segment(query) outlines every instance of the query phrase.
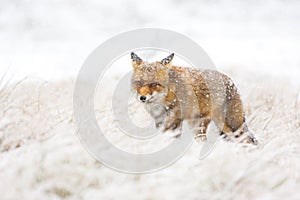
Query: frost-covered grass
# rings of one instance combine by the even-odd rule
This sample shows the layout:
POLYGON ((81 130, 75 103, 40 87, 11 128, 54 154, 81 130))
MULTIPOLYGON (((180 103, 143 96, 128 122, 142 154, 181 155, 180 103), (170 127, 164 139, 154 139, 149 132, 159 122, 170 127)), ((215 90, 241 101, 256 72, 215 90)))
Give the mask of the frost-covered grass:
POLYGON ((57 102, 53 102, 57 97, 57 95, 61 92, 62 88, 54 89, 53 86, 49 87, 49 83, 31 78, 27 77, 16 83, 10 83, 10 80, 6 81, 3 79, 0 91, 0 124, 1 142, 0 151, 3 152, 11 150, 20 147, 29 140, 44 139, 48 138, 52 129, 70 117, 70 115, 66 115, 65 110, 70 108, 70 106, 66 106, 63 110, 58 108, 57 102))
MULTIPOLYGON (((247 111, 247 119, 250 127, 259 141, 259 146, 246 148, 230 143, 220 141, 209 156, 203 160, 197 159, 202 143, 195 142, 190 149, 181 159, 171 166, 153 174, 139 175, 123 174, 104 167, 93 159, 83 148, 74 130, 72 122, 72 99, 73 81, 47 83, 38 81, 26 80, 20 84, 12 91, 12 86, 8 86, 1 89, 1 100, 8 93, 6 100, 1 102, 0 129, 1 133, 0 156, 0 187, 1 199, 147 199, 280 199, 284 198, 299 199, 300 179, 300 103, 297 99, 299 88, 294 87, 287 81, 274 78, 256 75, 240 70, 233 69, 226 72, 238 83, 247 111)), ((141 150, 135 145, 130 150, 137 151, 141 150)), ((112 128, 110 134, 117 134, 117 130, 112 128)), ((99 117, 99 122, 110 119, 99 117)), ((126 146, 120 137, 119 144, 126 146)), ((145 118, 144 114, 140 114, 140 118, 145 118)), ((130 144, 126 143, 129 151, 130 144)), ((101 109, 107 110, 108 106, 101 109)))

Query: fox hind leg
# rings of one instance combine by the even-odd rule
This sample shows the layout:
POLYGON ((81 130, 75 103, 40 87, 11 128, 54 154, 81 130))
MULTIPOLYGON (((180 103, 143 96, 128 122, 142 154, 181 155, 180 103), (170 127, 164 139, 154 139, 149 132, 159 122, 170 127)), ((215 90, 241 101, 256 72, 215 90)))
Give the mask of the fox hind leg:
POLYGON ((231 135, 236 139, 237 139, 242 142, 248 143, 257 144, 257 140, 249 130, 247 125, 246 122, 243 109, 241 100, 240 100, 239 96, 236 96, 236 98, 231 100, 227 100, 225 104, 225 110, 222 111, 225 115, 225 122, 222 131, 222 133, 231 135))
POLYGON ((257 145, 258 143, 257 139, 256 139, 252 133, 248 128, 246 123, 244 120, 244 122, 239 129, 234 132, 233 133, 234 138, 238 140, 239 142, 243 143, 247 143, 257 145))
POLYGON ((243 122, 241 126, 236 130, 235 130, 228 126, 228 124, 224 123, 223 126, 223 128, 220 134, 225 140, 230 141, 238 141, 242 143, 247 143, 257 145, 257 140, 248 128, 246 122, 243 122))

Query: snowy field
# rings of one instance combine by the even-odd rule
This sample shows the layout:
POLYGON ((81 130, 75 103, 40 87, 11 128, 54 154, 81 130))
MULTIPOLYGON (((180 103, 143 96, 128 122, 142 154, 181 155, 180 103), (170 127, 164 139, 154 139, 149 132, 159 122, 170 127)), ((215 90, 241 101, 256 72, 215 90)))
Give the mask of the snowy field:
MULTIPOLYGON (((0 80, 0 200, 17 199, 166 199, 300 199, 300 56, 300 1, 293 0, 241 1, 232 0, 196 1, 168 0, 155 3, 151 1, 139 1, 57 0, 0 0, 0 77, 5 77, 0 80), (245 148, 235 144, 219 141, 210 155, 205 160, 199 160, 198 156, 203 143, 195 142, 182 158, 172 165, 155 173, 140 175, 124 174, 107 168, 92 158, 85 150, 77 137, 73 123, 72 108, 72 97, 76 75, 88 55, 101 43, 117 33, 141 27, 155 27, 168 29, 182 33, 196 41, 209 55, 219 70, 229 75, 238 84, 246 110, 248 125, 259 141, 259 146, 245 148)), ((118 136, 117 127, 111 127, 109 112, 110 88, 118 78, 118 74, 112 74, 107 88, 102 90, 99 105, 95 108, 98 121, 107 131, 108 137, 118 136)), ((117 146, 136 153, 151 150, 153 143, 134 143, 121 137, 115 139, 117 146)), ((169 139, 159 135, 158 143, 162 146, 169 139)), ((141 122, 150 120, 142 113, 137 116, 141 122)), ((121 63, 126 68, 131 68, 129 60, 124 59, 121 63)))

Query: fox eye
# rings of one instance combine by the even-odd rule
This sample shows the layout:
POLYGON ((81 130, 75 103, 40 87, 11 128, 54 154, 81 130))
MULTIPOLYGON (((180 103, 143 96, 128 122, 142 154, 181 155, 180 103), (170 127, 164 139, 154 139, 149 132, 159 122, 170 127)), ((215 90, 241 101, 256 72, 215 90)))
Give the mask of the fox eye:
POLYGON ((136 86, 141 87, 143 86, 143 82, 141 81, 135 81, 136 86))
POLYGON ((149 86, 151 87, 155 87, 160 86, 160 84, 156 82, 152 82, 154 83, 150 83, 149 86))

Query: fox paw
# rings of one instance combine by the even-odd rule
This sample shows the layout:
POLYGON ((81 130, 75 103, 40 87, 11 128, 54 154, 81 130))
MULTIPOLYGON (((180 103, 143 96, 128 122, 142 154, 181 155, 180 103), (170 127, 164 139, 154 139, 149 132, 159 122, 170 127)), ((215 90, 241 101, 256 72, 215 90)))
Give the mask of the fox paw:
POLYGON ((258 145, 258 141, 257 140, 253 135, 251 132, 247 132, 245 133, 246 135, 246 139, 245 137, 246 143, 255 144, 253 145, 258 145))
POLYGON ((238 138, 241 143, 249 144, 258 145, 258 141, 257 140, 254 136, 250 131, 248 131, 246 132, 238 138))
POLYGON ((171 138, 179 138, 181 135, 181 130, 166 130, 168 131, 163 132, 171 138))
POLYGON ((207 140, 206 134, 196 134, 194 137, 194 139, 198 142, 202 141, 203 142, 207 140))

